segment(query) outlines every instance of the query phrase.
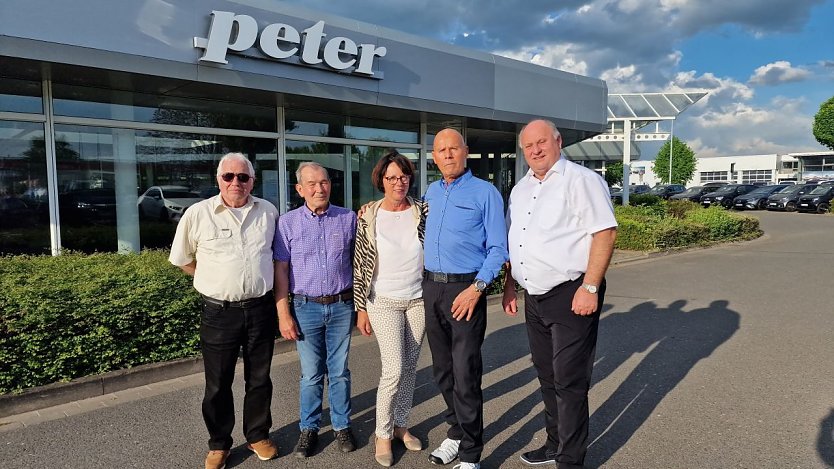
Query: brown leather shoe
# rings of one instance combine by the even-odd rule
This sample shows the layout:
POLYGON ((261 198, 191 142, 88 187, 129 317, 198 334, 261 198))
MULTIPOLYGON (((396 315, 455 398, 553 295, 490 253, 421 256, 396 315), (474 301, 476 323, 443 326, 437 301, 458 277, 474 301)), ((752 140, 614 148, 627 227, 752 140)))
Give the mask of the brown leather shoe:
POLYGON ((278 449, 270 439, 265 439, 258 442, 248 444, 247 447, 249 450, 253 451, 260 460, 265 461, 270 460, 276 457, 278 453, 278 449))
POLYGON ((205 460, 205 469, 225 469, 227 459, 229 455, 229 451, 219 450, 210 450, 205 460))

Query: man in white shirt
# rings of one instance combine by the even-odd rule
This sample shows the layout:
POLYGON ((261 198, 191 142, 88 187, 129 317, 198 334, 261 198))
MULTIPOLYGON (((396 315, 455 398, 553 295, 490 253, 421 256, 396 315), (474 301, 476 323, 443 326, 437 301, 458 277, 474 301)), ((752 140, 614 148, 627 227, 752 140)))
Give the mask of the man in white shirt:
POLYGON ((538 375, 545 408, 547 439, 543 447, 522 454, 521 460, 529 465, 556 464, 559 469, 582 468, 587 448, 589 415, 588 395, 594 359, 600 311, 605 293, 605 274, 612 255, 617 226, 606 183, 595 172, 560 157, 562 140, 556 125, 549 121, 535 119, 522 129, 519 139, 529 170, 511 191, 507 215, 511 275, 507 275, 502 303, 506 314, 517 315, 517 301, 513 277, 525 290, 525 314, 532 359, 538 375))
POLYGON ((194 277, 194 287, 202 295, 200 337, 206 383, 202 412, 209 435, 209 451, 205 463, 206 469, 224 468, 232 443, 231 433, 235 424, 232 389, 237 359, 242 347, 246 383, 243 413, 243 432, 252 451, 263 461, 277 457, 277 448, 270 440, 272 383, 269 375, 277 327, 277 319, 273 290, 274 276, 272 244, 279 212, 270 202, 250 195, 254 182, 254 167, 242 153, 229 153, 220 160, 216 177, 221 194, 190 206, 178 224, 168 261, 194 277))

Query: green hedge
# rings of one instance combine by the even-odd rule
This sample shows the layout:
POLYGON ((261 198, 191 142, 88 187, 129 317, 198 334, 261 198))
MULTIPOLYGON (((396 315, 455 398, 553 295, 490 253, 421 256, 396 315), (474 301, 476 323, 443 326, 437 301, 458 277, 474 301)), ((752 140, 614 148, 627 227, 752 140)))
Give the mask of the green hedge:
POLYGON ((7 392, 143 364, 196 355, 198 351, 199 303, 190 278, 167 262, 167 253, 160 251, 146 251, 140 254, 126 255, 113 254, 0 257, 0 392, 7 392))
POLYGON ((761 235, 758 219, 729 212, 719 207, 704 209, 696 204, 686 201, 674 201, 670 203, 664 201, 655 205, 615 207, 615 213, 619 224, 616 245, 617 249, 646 251, 675 248, 697 245, 703 245, 721 241, 751 239, 761 235))

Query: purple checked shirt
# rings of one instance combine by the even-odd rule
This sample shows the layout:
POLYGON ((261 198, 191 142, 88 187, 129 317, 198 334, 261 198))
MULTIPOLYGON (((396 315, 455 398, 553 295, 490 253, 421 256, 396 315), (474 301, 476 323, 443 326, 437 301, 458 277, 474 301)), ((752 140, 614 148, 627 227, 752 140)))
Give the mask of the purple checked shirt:
POLYGON ((323 214, 316 216, 304 205, 279 217, 278 225, 273 244, 274 260, 281 262, 289 262, 289 288, 291 293, 315 297, 334 295, 353 286, 352 263, 356 225, 356 216, 354 212, 331 204, 323 214))

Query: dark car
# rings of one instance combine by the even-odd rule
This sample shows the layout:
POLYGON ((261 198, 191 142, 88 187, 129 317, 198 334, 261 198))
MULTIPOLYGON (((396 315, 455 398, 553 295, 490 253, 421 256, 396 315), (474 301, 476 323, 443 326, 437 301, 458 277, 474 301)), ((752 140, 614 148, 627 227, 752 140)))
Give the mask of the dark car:
POLYGON ((713 182, 708 182, 703 184, 703 187, 712 188, 716 188, 729 184, 728 182, 724 181, 715 181, 713 182))
POLYGON ((706 187, 708 186, 693 186, 678 194, 669 197, 669 200, 687 200, 698 203, 700 202, 700 198, 704 195, 715 191, 718 188, 714 186, 706 187))
POLYGON ((779 184, 777 185, 773 185, 760 187, 746 194, 741 195, 735 198, 733 205, 733 209, 742 210, 748 209, 753 210, 763 210, 767 208, 768 198, 771 194, 790 186, 779 184))
POLYGON ((37 214, 33 208, 28 205, 20 198, 9 196, 2 196, 0 199, 0 218, 3 228, 15 228, 31 226, 37 218, 37 214))
POLYGON ((668 199, 672 196, 683 192, 686 190, 685 186, 678 184, 659 184, 652 188, 648 193, 650 195, 654 195, 660 197, 664 199, 668 199))
POLYGON ((115 191, 111 189, 89 189, 67 192, 59 195, 59 200, 61 221, 73 224, 113 224, 116 220, 116 204, 115 191))
POLYGON ((796 210, 799 197, 809 192, 815 188, 818 184, 804 184, 802 185, 797 185, 789 186, 769 196, 767 206, 768 210, 786 211, 791 212, 796 210))
MULTIPOLYGON (((649 186, 644 184, 639 185, 632 185, 628 186, 629 193, 630 197, 632 195, 647 193, 651 190, 649 186)), ((613 192, 611 195, 612 202, 615 204, 622 204, 623 192, 622 188, 620 190, 613 192)))
POLYGON ((729 208, 733 206, 733 202, 736 197, 755 190, 757 187, 751 184, 728 184, 718 188, 713 192, 707 194, 701 197, 700 202, 702 206, 707 207, 714 205, 720 205, 726 208, 729 208))
POLYGON ((831 202, 834 197, 834 185, 827 184, 823 185, 821 184, 809 192, 798 199, 797 210, 801 212, 807 212, 826 213, 830 210, 831 202))

